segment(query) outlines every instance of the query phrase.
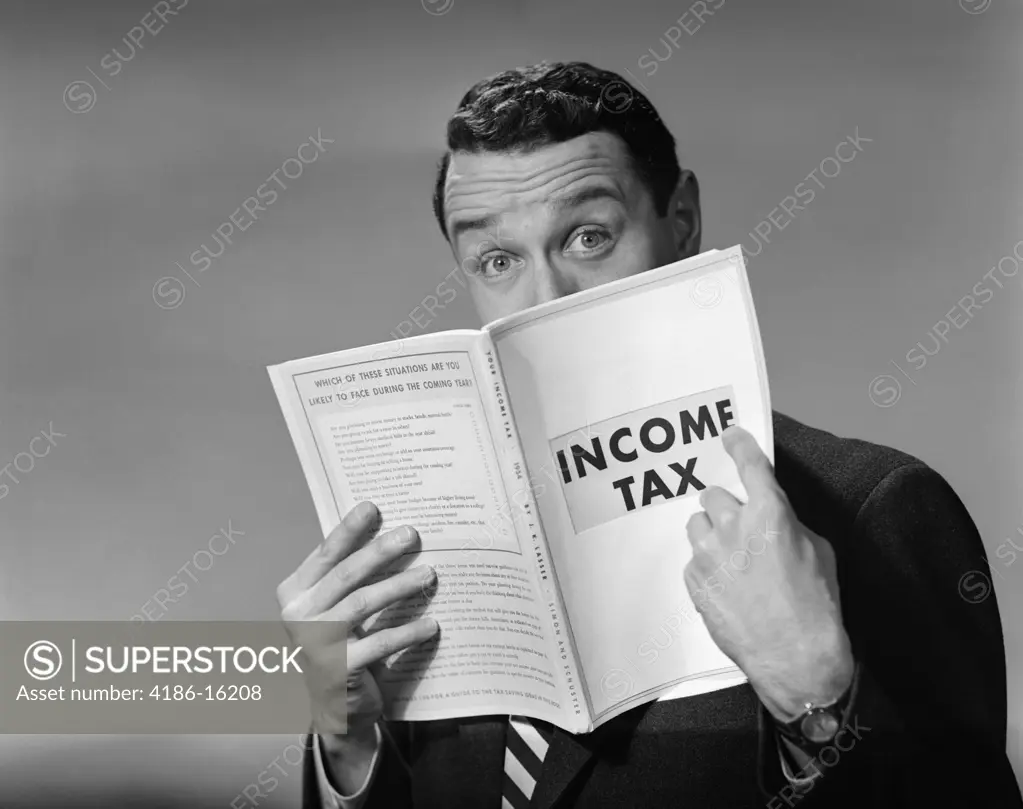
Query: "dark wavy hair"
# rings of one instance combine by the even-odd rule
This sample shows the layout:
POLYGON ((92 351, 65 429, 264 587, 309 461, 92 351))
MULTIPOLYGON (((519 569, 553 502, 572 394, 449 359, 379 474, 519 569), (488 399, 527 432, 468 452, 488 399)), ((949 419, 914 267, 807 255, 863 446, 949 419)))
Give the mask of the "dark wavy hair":
POLYGON ((647 98, 619 75, 583 62, 542 62, 535 65, 513 69, 480 81, 465 94, 447 125, 447 151, 440 161, 434 192, 434 211, 443 235, 447 240, 443 199, 447 171, 452 152, 526 152, 547 145, 560 143, 594 131, 605 131, 623 139, 639 177, 651 193, 657 213, 664 216, 681 174, 674 139, 647 98))

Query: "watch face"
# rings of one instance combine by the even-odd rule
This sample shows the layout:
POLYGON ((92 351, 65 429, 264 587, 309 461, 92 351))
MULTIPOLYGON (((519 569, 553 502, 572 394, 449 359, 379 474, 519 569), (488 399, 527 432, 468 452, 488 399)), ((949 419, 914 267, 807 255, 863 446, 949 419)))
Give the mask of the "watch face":
POLYGON ((839 718, 827 710, 821 709, 812 712, 805 716, 801 724, 801 730, 805 738, 814 743, 821 744, 830 742, 835 736, 840 728, 839 718))

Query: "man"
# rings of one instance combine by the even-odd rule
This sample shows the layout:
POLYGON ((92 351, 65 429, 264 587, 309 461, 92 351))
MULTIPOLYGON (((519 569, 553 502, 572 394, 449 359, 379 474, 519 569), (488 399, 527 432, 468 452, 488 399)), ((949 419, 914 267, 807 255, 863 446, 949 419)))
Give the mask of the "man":
MULTIPOLYGON (((968 604, 956 591, 963 574, 987 566, 982 543, 961 501, 938 474, 907 454, 814 430, 776 412, 774 469, 749 434, 733 427, 724 436, 750 499, 746 504, 713 486, 701 494, 702 511, 680 529, 694 546, 685 581, 715 642, 747 675, 749 683, 685 699, 644 704, 584 737, 497 717, 430 723, 384 723, 372 669, 391 654, 434 636, 438 624, 428 617, 369 635, 335 639, 335 649, 311 650, 310 692, 317 718, 304 771, 306 807, 421 807, 790 806, 1023 806, 1006 755, 1006 682, 1001 628, 995 598, 968 604), (716 598, 697 597, 724 560, 766 519, 774 535, 768 549, 716 598), (330 662, 346 643, 350 671, 345 701, 330 662), (346 716, 349 734, 330 734, 331 724, 346 716)), ((471 88, 448 125, 448 150, 439 167, 434 204, 439 226, 465 273, 474 303, 483 322, 700 252, 701 220, 697 179, 678 165, 673 138, 645 97, 615 74, 581 63, 543 65, 503 73, 471 88)), ((381 517, 371 504, 360 504, 277 590, 284 620, 338 619, 356 623, 429 585, 434 572, 416 568, 369 583, 418 538, 406 527, 375 538, 381 517)))

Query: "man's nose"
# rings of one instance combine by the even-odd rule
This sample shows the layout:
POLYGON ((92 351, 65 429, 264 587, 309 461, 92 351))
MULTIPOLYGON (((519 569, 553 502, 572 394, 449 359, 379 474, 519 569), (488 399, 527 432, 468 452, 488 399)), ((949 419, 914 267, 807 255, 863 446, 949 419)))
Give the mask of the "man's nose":
POLYGON ((534 305, 548 302, 573 293, 579 291, 579 287, 577 283, 548 263, 545 262, 535 267, 534 305))

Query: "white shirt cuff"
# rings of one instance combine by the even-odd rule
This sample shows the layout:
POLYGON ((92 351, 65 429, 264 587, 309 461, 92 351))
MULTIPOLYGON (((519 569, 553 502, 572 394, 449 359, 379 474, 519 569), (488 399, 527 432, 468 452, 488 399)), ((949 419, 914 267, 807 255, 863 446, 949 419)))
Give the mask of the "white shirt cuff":
POLYGON ((318 784, 323 809, 359 809, 365 802, 379 766, 382 747, 382 735, 379 724, 375 725, 376 745, 374 753, 366 779, 360 789, 352 795, 343 795, 336 790, 330 779, 324 760, 325 753, 322 748, 322 741, 319 735, 315 736, 316 742, 313 748, 313 753, 318 784))

